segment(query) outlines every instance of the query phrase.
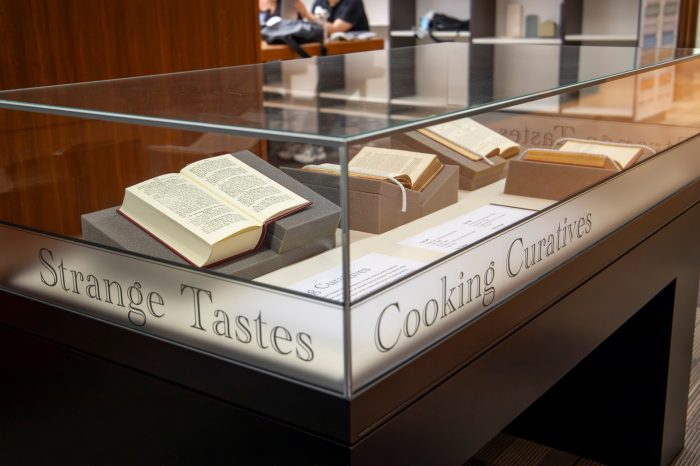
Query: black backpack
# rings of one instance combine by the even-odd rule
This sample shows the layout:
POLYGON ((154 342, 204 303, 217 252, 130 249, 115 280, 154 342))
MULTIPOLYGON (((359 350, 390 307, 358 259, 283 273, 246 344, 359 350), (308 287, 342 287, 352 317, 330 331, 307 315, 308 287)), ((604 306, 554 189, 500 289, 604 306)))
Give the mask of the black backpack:
POLYGON ((434 36, 434 31, 469 31, 469 20, 463 20, 439 13, 434 13, 430 21, 428 31, 431 38, 436 42, 446 42, 434 36))
POLYGON ((263 39, 267 44, 286 44, 296 52, 300 57, 307 58, 311 56, 301 48, 300 44, 315 42, 321 43, 321 54, 326 56, 326 50, 323 45, 324 35, 324 27, 317 23, 303 20, 281 20, 270 26, 265 26, 261 32, 263 39))

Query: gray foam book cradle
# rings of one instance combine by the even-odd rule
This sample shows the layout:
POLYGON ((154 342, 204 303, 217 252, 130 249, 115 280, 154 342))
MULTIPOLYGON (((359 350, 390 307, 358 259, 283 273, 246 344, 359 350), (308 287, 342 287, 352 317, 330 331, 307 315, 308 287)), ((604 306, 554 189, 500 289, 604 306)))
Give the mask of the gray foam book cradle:
MULTIPOLYGON (((379 234, 419 218, 456 202, 458 198, 458 167, 451 165, 446 165, 422 192, 406 189, 407 212, 401 212, 402 196, 401 190, 395 185, 386 181, 357 178, 349 179, 350 229, 379 234)), ((282 168, 286 173, 315 190, 335 203, 339 203, 340 193, 339 176, 335 175, 290 168, 282 168)))
MULTIPOLYGON (((245 279, 252 279, 335 247, 335 234, 340 218, 340 208, 330 201, 292 178, 250 152, 244 151, 232 155, 277 182, 313 203, 308 208, 283 218, 268 226, 263 244, 254 252, 209 268, 211 270, 245 279)), ((143 230, 119 214, 116 206, 81 216, 83 239, 96 243, 130 251, 157 258, 185 264, 183 259, 143 230)))

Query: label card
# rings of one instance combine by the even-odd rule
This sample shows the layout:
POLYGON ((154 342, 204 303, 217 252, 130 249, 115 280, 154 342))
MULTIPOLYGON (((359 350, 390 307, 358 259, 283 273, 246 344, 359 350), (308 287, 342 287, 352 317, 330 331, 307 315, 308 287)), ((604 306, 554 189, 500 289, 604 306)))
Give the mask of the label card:
MULTIPOLYGON (((350 268, 351 292, 351 299, 355 300, 383 286, 394 282, 399 278, 422 267, 425 263, 413 260, 405 259, 377 253, 371 253, 352 261, 350 268)), ((337 266, 290 286, 290 289, 307 293, 311 295, 342 302, 343 296, 343 283, 341 266, 337 266)))
POLYGON ((449 253, 465 247, 491 234, 499 231, 514 223, 535 213, 531 210, 495 205, 487 205, 462 216, 444 223, 400 242, 399 244, 438 252, 449 253))

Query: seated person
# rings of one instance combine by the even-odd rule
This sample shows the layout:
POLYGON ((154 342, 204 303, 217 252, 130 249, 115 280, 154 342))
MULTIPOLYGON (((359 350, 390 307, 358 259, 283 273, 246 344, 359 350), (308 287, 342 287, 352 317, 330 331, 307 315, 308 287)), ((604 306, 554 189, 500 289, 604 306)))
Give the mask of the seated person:
POLYGON ((307 9, 302 0, 297 0, 296 3, 297 10, 302 18, 307 20, 321 23, 325 22, 327 36, 335 32, 360 31, 369 31, 369 25, 362 0, 315 0, 311 9, 311 12, 307 9))

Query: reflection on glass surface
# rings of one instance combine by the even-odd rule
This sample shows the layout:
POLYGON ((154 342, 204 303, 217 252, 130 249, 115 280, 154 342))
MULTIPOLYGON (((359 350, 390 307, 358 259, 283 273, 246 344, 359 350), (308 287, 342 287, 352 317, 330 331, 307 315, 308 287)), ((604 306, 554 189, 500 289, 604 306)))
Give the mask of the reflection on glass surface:
POLYGON ((179 123, 222 131, 263 130, 276 133, 275 138, 294 133, 335 139, 350 138, 409 124, 418 124, 428 118, 509 101, 520 103, 563 86, 607 78, 637 69, 692 55, 693 50, 676 50, 671 54, 631 48, 609 47, 581 47, 534 45, 496 45, 449 43, 302 60, 52 87, 0 92, 0 105, 46 106, 70 112, 77 111, 123 120, 136 119, 147 124, 179 123), (280 117, 280 110, 293 112, 294 118, 280 117), (355 117, 338 120, 338 113, 355 117))
POLYGON ((0 238, 9 246, 0 260, 0 287, 191 346, 346 395, 459 328, 697 178, 700 123, 700 59, 688 59, 655 68, 656 64, 690 56, 690 51, 535 46, 442 44, 422 47, 251 66, 0 93, 0 238), (285 174, 302 184, 293 190, 326 212, 312 228, 303 221, 295 239, 281 234, 266 239, 261 249, 223 264, 223 269, 193 269, 162 245, 114 213, 128 187, 211 156, 248 150, 268 162, 270 174, 285 174), (359 154, 369 148, 434 154, 443 165, 422 191, 384 180, 362 180, 309 171, 308 165, 322 163, 355 166, 359 154), (559 150, 562 137, 644 147, 640 163, 599 169, 534 165, 520 158, 529 150, 559 150), (464 114, 519 147, 520 152, 471 158, 418 130, 464 114), (108 300, 87 291, 88 280, 110 284, 139 285, 157 309, 146 316, 108 300), (273 249, 288 240, 287 256, 273 249), (167 313, 161 317, 160 302, 167 303, 167 313))
MULTIPOLYGON (((552 148, 561 137, 641 144, 658 153, 697 134, 700 123, 696 115, 698 60, 690 60, 530 101, 527 95, 595 79, 689 55, 689 51, 647 50, 608 47, 598 48, 446 44, 170 75, 2 92, 3 100, 124 114, 116 122, 2 109, 5 133, 0 140, 0 221, 127 250, 158 259, 179 262, 177 256, 121 243, 113 238, 86 235, 85 217, 120 205, 126 187, 165 173, 177 172, 187 164, 215 154, 251 150, 337 207, 343 204, 340 176, 315 183, 299 171, 308 164, 342 163, 337 146, 270 140, 224 134, 244 126, 291 134, 302 133, 348 137, 378 130, 383 134, 347 146, 350 161, 365 146, 434 153, 440 149, 415 140, 415 131, 392 131, 431 117, 508 100, 519 103, 497 111, 477 112, 473 119, 520 145, 521 149, 552 148), (128 124, 128 114, 168 119, 173 128, 128 124), (215 132, 183 131, 175 123, 186 120, 224 126, 215 132)), ((442 188, 409 214, 385 213, 403 199, 397 188, 383 188, 393 196, 386 206, 367 194, 350 196, 348 219, 352 246, 349 257, 363 268, 385 262, 393 247, 404 252, 420 233, 493 203, 537 212, 604 179, 580 179, 558 197, 514 196, 506 191, 506 170, 482 178, 469 178, 461 169, 454 168, 460 190, 451 198, 442 188)), ((255 257, 244 258, 220 273, 306 293, 311 279, 317 276, 338 285, 342 261, 341 235, 329 231, 294 252, 289 261, 270 262, 267 267, 254 267, 255 257)), ((468 241, 403 257, 398 269, 375 288, 358 290, 357 298, 394 284, 420 269, 479 242, 478 234, 468 241)), ((335 295, 307 293, 337 301, 343 288, 329 290, 335 295)))
MULTIPOLYGON (((401 198, 397 189, 386 187, 397 195, 381 203, 364 190, 351 190, 349 211, 351 235, 351 272, 362 270, 379 283, 373 293, 399 282, 417 271, 475 245, 486 236, 483 232, 459 230, 455 222, 479 219, 490 213, 480 210, 489 205, 507 206, 525 210, 526 215, 520 216, 506 211, 495 213, 503 216, 501 226, 487 234, 497 234, 526 217, 554 206, 560 202, 633 167, 638 163, 696 136, 700 131, 700 116, 690 108, 700 100, 700 92, 693 83, 700 72, 698 61, 689 61, 678 65, 650 71, 501 110, 474 115, 473 119, 520 145, 521 153, 530 149, 558 150, 565 139, 591 141, 629 149, 637 158, 594 174, 586 167, 578 174, 568 170, 552 174, 536 171, 521 175, 514 170, 486 181, 460 179, 458 199, 445 201, 433 210, 429 210, 435 198, 423 204, 425 210, 416 216, 400 214, 401 198), (390 267, 393 276, 385 282, 379 282, 382 272, 390 267), (516 185, 512 188, 507 187, 509 181, 516 185)), ((425 146, 426 139, 413 131, 383 137, 350 146, 350 161, 365 146, 424 152, 439 150, 437 145, 425 146)), ((301 264, 296 264, 261 279, 287 288, 302 285, 327 271, 321 262, 313 258, 301 264)), ((366 296, 367 278, 358 273, 352 277, 353 300, 366 296)), ((510 83, 498 83, 501 87, 521 85, 521 76, 512 73, 510 83)), ((619 49, 613 56, 621 57, 619 49)))

